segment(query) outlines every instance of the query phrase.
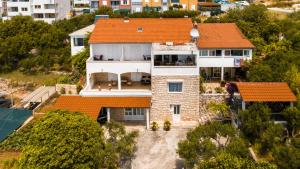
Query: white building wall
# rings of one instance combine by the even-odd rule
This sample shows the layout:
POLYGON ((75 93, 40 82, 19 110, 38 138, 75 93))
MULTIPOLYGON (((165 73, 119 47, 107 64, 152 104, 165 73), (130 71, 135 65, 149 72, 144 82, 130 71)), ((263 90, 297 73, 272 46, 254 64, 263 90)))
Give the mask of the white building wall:
POLYGON ((103 60, 111 59, 118 60, 122 60, 121 58, 123 58, 123 60, 143 60, 143 55, 147 55, 150 56, 151 54, 151 44, 91 44, 90 46, 92 47, 91 54, 91 56, 98 55, 103 55, 103 60))
POLYGON ((32 1, 28 0, 28 2, 21 2, 18 0, 16 1, 18 2, 12 2, 12 0, 9 0, 7 3, 7 8, 8 12, 7 14, 9 18, 11 17, 20 15, 25 16, 31 16, 31 2, 32 1), (17 12, 14 12, 10 9, 13 7, 19 8, 17 12), (27 8, 27 11, 22 11, 22 8, 27 8))
POLYGON ((74 36, 71 36, 70 39, 71 43, 70 41, 71 45, 71 54, 72 56, 77 54, 84 50, 85 47, 83 46, 75 46, 74 43, 74 38, 84 38, 87 36, 83 35, 78 35, 74 36))

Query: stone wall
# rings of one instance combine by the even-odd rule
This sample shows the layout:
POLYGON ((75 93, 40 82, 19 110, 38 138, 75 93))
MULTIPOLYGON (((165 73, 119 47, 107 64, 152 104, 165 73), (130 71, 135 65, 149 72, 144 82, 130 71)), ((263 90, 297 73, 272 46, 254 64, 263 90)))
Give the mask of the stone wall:
POLYGON ((160 123, 166 120, 170 120, 172 123, 172 113, 170 110, 170 104, 176 104, 180 105, 181 112, 181 121, 197 121, 199 116, 199 76, 152 76, 152 82, 151 86, 152 90, 151 110, 150 115, 150 121, 156 121, 160 123), (183 89, 182 93, 168 93, 168 81, 177 79, 183 82, 183 89))
POLYGON ((124 108, 110 108, 110 116, 112 120, 120 122, 124 121, 124 108))
POLYGON ((215 114, 209 111, 208 108, 208 104, 213 101, 218 103, 222 103, 225 102, 225 98, 229 95, 223 94, 200 94, 199 99, 199 111, 200 117, 207 117, 205 118, 200 118, 200 120, 203 120, 203 124, 204 123, 211 118, 215 116, 215 114))
POLYGON ((77 87, 76 85, 66 84, 56 84, 56 90, 60 95, 61 93, 62 88, 65 88, 65 94, 67 95, 71 95, 78 94, 77 91, 77 87))

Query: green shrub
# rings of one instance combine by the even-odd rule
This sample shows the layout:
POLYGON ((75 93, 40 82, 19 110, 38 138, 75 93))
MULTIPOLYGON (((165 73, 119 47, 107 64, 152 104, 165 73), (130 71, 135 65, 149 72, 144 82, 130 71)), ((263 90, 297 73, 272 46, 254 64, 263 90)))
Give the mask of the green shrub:
POLYGON ((76 87, 77 94, 79 94, 79 93, 83 88, 81 84, 77 84, 76 87))
POLYGON ((167 121, 164 121, 164 125, 163 128, 165 131, 169 131, 171 128, 171 122, 169 120, 165 120, 167 121))
POLYGON ((66 91, 64 87, 63 86, 60 90, 60 94, 66 94, 66 91))
POLYGON ((151 123, 151 130, 153 131, 157 131, 159 127, 157 121, 156 123, 155 121, 151 123))
POLYGON ((215 89, 216 93, 224 93, 224 89, 220 87, 216 87, 215 89))

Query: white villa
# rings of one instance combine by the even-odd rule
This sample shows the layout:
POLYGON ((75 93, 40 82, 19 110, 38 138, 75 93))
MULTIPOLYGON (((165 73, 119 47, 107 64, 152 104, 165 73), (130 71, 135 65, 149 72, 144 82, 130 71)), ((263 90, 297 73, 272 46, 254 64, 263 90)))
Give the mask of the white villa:
MULTIPOLYGON (((86 62, 86 84, 79 96, 61 96, 55 105, 56 108, 82 111, 99 121, 104 115, 108 121, 112 119, 118 121, 143 121, 149 129, 150 122, 155 121, 161 123, 165 120, 169 120, 174 124, 184 122, 194 122, 199 118, 199 104, 200 100, 199 81, 200 75, 207 80, 218 81, 228 79, 235 79, 238 74, 243 61, 252 59, 252 52, 254 47, 250 41, 246 39, 235 24, 229 23, 193 24, 191 19, 187 18, 167 19, 157 18, 131 19, 98 19, 89 40, 90 48, 90 56, 86 62)), ((73 44, 71 52, 77 51, 73 44)))

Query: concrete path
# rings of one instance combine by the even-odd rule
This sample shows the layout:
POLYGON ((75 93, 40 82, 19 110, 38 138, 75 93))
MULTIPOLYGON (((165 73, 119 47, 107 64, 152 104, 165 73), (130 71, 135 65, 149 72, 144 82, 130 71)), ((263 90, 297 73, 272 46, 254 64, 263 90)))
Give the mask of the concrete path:
POLYGON ((162 130, 154 132, 149 130, 140 132, 137 145, 137 150, 135 159, 133 159, 132 164, 132 169, 179 169, 183 168, 183 163, 176 152, 177 147, 177 143, 181 140, 185 139, 188 129, 184 129, 172 128, 171 131, 162 131, 162 130))

